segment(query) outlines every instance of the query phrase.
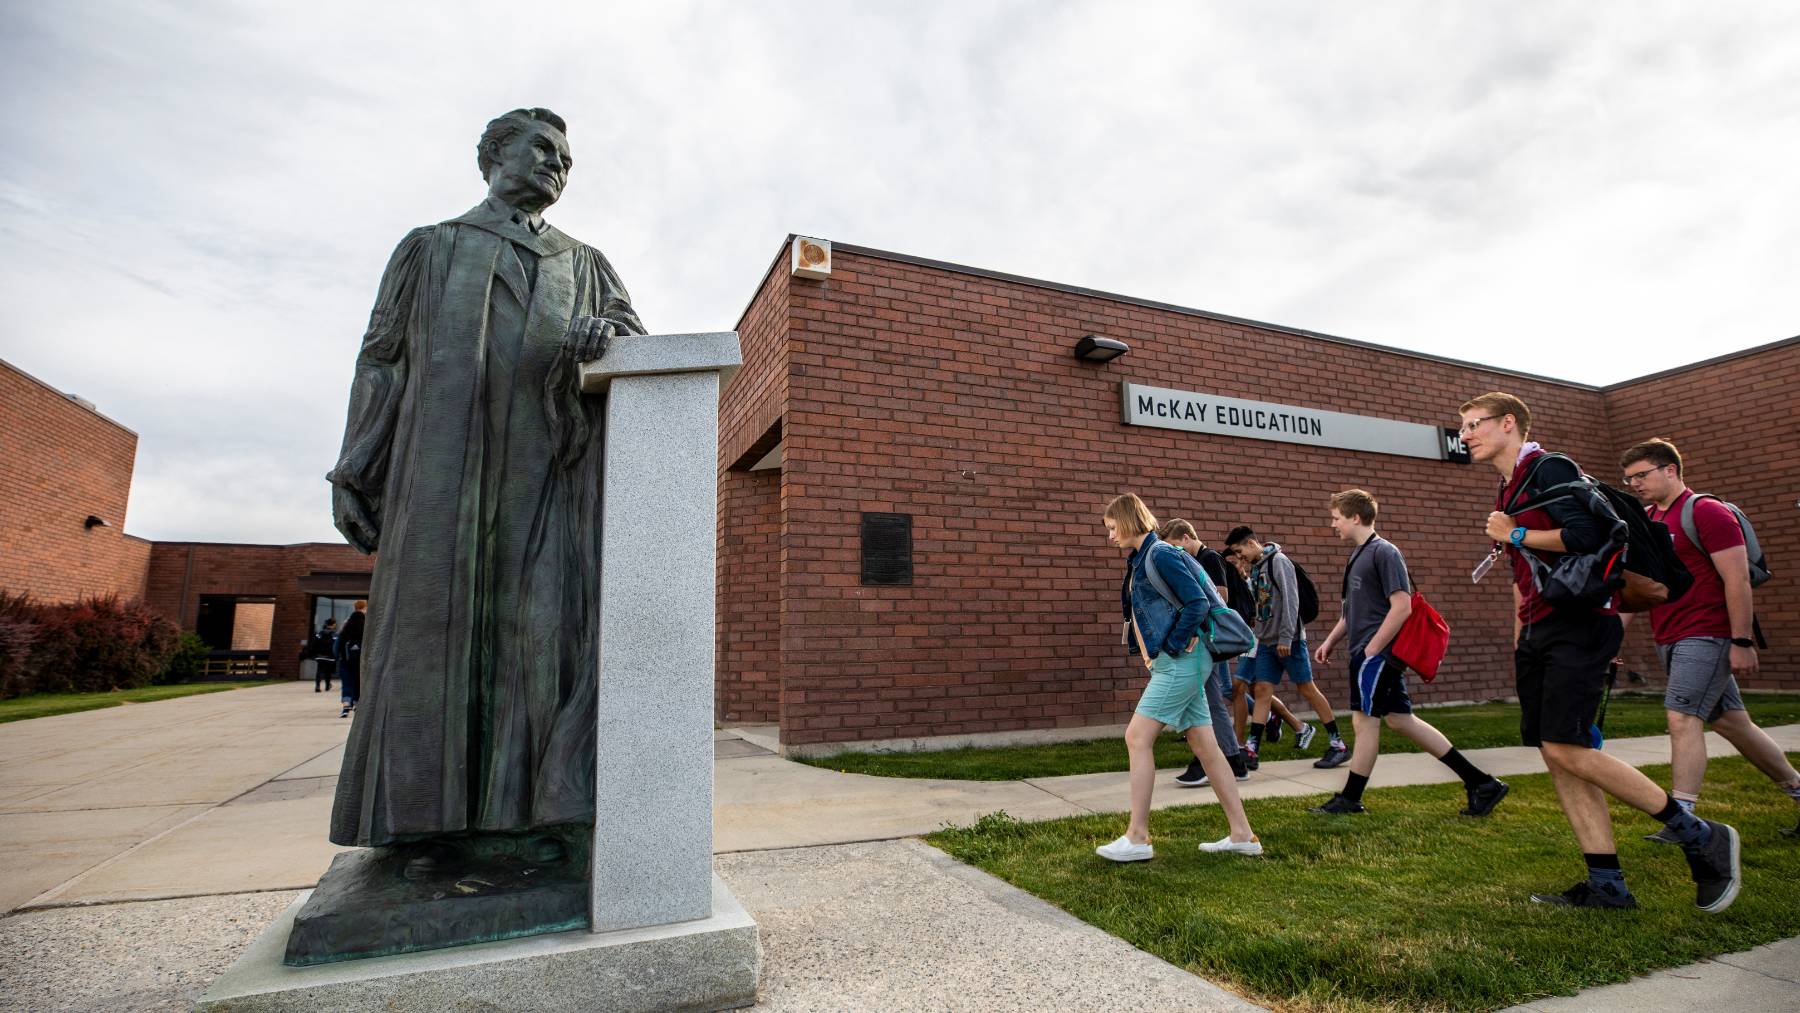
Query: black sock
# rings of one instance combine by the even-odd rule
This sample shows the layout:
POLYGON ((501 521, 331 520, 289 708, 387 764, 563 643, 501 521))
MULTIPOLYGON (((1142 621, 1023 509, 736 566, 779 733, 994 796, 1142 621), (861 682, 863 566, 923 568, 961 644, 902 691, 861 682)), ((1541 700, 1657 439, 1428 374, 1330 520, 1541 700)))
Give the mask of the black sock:
POLYGON ((1359 802, 1369 781, 1369 777, 1353 772, 1348 773, 1346 783, 1340 794, 1347 799, 1354 802, 1359 802))
POLYGON ((1591 888, 1615 894, 1623 894, 1628 892, 1618 858, 1616 853, 1599 854, 1595 853, 1584 853, 1584 860, 1587 866, 1588 880, 1591 888))
POLYGON ((1253 722, 1249 725, 1250 733, 1247 746, 1252 750, 1258 749, 1266 728, 1266 724, 1253 722))
POLYGON ((1476 767, 1455 748, 1453 747, 1438 759, 1456 773, 1467 787, 1474 787, 1492 780, 1492 777, 1476 767))
POLYGON ((1324 722, 1323 727, 1332 741, 1341 738, 1336 720, 1332 719, 1324 722))
POLYGON ((1712 830, 1708 824, 1684 809, 1672 795, 1668 795, 1665 807, 1653 817, 1663 823, 1685 848, 1702 847, 1710 841, 1712 830))

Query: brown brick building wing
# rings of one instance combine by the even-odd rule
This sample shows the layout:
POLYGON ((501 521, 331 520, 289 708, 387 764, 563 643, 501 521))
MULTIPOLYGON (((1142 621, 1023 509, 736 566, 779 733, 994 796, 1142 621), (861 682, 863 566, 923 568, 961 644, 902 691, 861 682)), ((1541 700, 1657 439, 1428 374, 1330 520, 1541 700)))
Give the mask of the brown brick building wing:
MULTIPOLYGON (((1472 586, 1467 574, 1487 549, 1481 532, 1499 477, 1487 466, 1124 424, 1121 382, 1450 427, 1461 400, 1495 388, 1520 395, 1534 410, 1534 437, 1616 484, 1618 450, 1649 435, 1669 435, 1690 458, 1692 483, 1738 501, 1757 521, 1772 560, 1800 560, 1796 529, 1800 468, 1783 459, 1792 443, 1790 405, 1800 393, 1800 343, 1793 341, 1604 389, 1097 292, 839 244, 824 280, 790 277, 785 246, 739 324, 746 364, 721 404, 718 713, 723 723, 776 723, 789 751, 828 752, 856 742, 895 748, 1036 736, 1124 721, 1141 688, 1142 672, 1118 647, 1119 554, 1106 544, 1098 516, 1111 495, 1138 491, 1161 519, 1188 517, 1215 544, 1236 523, 1250 523, 1310 569, 1321 589, 1322 618, 1309 629, 1315 644, 1336 618, 1336 584, 1347 554, 1328 529, 1328 494, 1359 485, 1381 500, 1381 532, 1404 549, 1415 579, 1453 625, 1452 652, 1436 682, 1414 693, 1424 703, 1510 696, 1510 592, 1504 576, 1472 586), (859 521, 869 512, 911 515, 912 582, 877 586, 861 582, 859 521), (1103 365, 1074 358, 1073 346, 1089 333, 1127 342, 1127 355, 1103 365)), ((1800 631, 1800 596, 1791 577, 1781 576, 1756 592, 1759 612, 1776 643, 1764 654, 1761 686, 1800 689, 1792 631, 1800 631)), ((1629 638, 1628 667, 1661 678, 1642 630, 1629 638)), ((1340 707, 1347 703, 1347 676, 1322 670, 1321 685, 1340 707)))
POLYGON ((240 662, 239 670, 290 678, 299 672, 298 644, 311 630, 317 602, 366 597, 373 561, 343 543, 272 545, 150 541, 123 534, 138 436, 76 399, 0 360, 0 591, 29 594, 49 602, 108 595, 145 602, 190 631, 197 630, 213 641, 218 657, 240 662))

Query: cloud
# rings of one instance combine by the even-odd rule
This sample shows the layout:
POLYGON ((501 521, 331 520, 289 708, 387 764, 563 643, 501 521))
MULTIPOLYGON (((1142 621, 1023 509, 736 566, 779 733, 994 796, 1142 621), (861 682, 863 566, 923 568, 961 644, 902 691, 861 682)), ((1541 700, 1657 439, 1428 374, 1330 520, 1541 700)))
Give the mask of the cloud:
POLYGON ((472 150, 482 123, 513 105, 548 105, 568 117, 577 167, 554 222, 609 254, 654 331, 730 327, 789 230, 1592 382, 1618 380, 1794 333, 1797 195, 1785 181, 1800 142, 1800 64, 1780 42, 1800 28, 1800 9, 1788 4, 1394 4, 1120 5, 1014 2, 977 5, 637 4, 546 10, 544 23, 464 3, 258 5, 105 3, 19 7, 0 46, 5 145, 0 161, 0 354, 141 432, 129 530, 150 537, 282 542, 332 538, 323 474, 335 460, 354 354, 384 259, 407 229, 458 214, 482 196, 472 150))

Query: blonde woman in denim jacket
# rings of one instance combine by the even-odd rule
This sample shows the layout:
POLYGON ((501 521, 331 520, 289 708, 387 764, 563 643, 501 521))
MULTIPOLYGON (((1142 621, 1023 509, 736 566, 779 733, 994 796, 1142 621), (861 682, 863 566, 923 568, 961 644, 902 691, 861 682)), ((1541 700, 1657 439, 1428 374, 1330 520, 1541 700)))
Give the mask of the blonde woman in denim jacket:
POLYGON ((1125 739, 1130 759, 1130 820, 1125 835, 1095 850, 1099 856, 1118 863, 1152 859, 1148 822, 1155 776, 1154 743, 1165 726, 1184 731, 1189 744, 1208 775, 1231 829, 1227 838, 1199 845, 1202 851, 1258 855, 1263 849, 1246 818, 1231 770, 1210 729, 1210 717, 1203 689, 1212 665, 1210 654, 1200 647, 1197 634, 1210 602, 1179 550, 1156 539, 1157 520, 1136 495, 1127 493, 1112 500, 1102 517, 1110 543, 1129 553, 1121 594, 1122 613, 1128 628, 1128 642, 1143 659, 1151 677, 1126 729, 1125 739), (1144 575, 1146 565, 1158 565, 1157 573, 1183 605, 1179 609, 1164 598, 1144 575))

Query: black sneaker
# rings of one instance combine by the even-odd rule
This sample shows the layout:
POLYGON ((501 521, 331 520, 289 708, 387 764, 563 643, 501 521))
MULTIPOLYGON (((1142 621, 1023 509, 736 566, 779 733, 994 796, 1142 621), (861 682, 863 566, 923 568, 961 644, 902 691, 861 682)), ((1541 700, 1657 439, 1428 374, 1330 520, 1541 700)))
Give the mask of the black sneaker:
POLYGON ((1268 743, 1278 743, 1281 739, 1284 726, 1284 722, 1279 719, 1276 719, 1268 723, 1265 734, 1265 741, 1268 743))
POLYGON ((1359 802, 1350 799, 1341 794, 1335 794, 1326 802, 1318 806, 1310 807, 1308 811, 1313 813, 1334 815, 1355 814, 1362 814, 1367 812, 1366 808, 1359 802))
POLYGON ((1314 768, 1325 769, 1331 769, 1340 766, 1350 758, 1350 751, 1342 745, 1333 745, 1328 747, 1324 755, 1313 764, 1314 768))
POLYGON ((1713 833, 1706 845, 1692 849, 1684 849, 1696 887, 1696 906, 1708 913, 1718 913, 1729 907, 1738 895, 1741 885, 1740 845, 1738 832, 1730 825, 1706 820, 1713 833))
POLYGON ((1252 771, 1259 769, 1259 760, 1257 750, 1246 747, 1241 751, 1243 756, 1246 769, 1252 771))
POLYGON ((1490 813, 1509 792, 1510 787, 1506 782, 1496 779, 1490 779, 1489 781, 1467 788, 1468 806, 1459 811, 1463 816, 1482 817, 1490 813))
POLYGON ((1681 843, 1679 839, 1666 825, 1654 833, 1642 836, 1644 840, 1653 843, 1669 845, 1677 845, 1681 843))
POLYGON ((1174 779, 1176 784, 1185 787, 1206 787, 1209 783, 1208 779, 1199 760, 1195 759, 1190 762, 1186 770, 1174 779))
POLYGON ((1631 909, 1637 907, 1636 898, 1628 892, 1615 893, 1610 891, 1593 889, 1587 881, 1581 881, 1561 894, 1543 894, 1535 893, 1530 896, 1531 902, 1548 905, 1593 908, 1631 909))

